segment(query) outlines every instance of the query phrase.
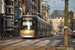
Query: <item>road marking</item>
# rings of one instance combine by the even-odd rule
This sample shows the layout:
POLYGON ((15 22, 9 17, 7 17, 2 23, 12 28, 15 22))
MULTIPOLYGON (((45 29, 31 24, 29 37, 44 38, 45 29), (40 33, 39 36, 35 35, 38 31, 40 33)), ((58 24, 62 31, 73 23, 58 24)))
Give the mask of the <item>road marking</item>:
POLYGON ((51 41, 49 40, 43 40, 45 41, 41 41, 34 45, 35 46, 45 46, 51 41))
POLYGON ((55 42, 50 46, 57 46, 60 41, 61 40, 55 40, 55 42))
POLYGON ((75 39, 73 39, 72 42, 75 42, 75 39))
POLYGON ((67 50, 74 50, 74 48, 72 47, 67 47, 67 50))
POLYGON ((0 46, 4 46, 14 43, 21 41, 22 40, 17 40, 15 41, 8 42, 4 43, 1 43, 0 46))
MULTIPOLYGON (((49 43, 51 43, 51 41, 49 40, 45 40, 41 41, 40 40, 41 39, 38 39, 34 40, 27 40, 21 41, 23 40, 17 40, 13 41, 12 39, 12 41, 8 40, 6 40, 11 42, 5 42, 7 43, 0 44, 0 46, 4 46, 9 45, 13 46, 20 45, 27 46, 31 44, 33 44, 38 41, 40 41, 40 42, 37 43, 33 46, 45 46, 49 43), (20 41, 22 42, 19 42, 20 41)), ((59 40, 54 40, 56 41, 52 43, 52 47, 53 46, 59 45, 57 44, 61 41, 59 40)))
POLYGON ((21 42, 13 45, 11 46, 20 45, 27 46, 31 44, 33 44, 38 41, 41 41, 39 40, 28 40, 21 42))
POLYGON ((75 40, 71 41, 74 42, 75 42, 75 40))
POLYGON ((3 41, 3 43, 13 41, 11 40, 4 40, 0 41, 1 44, 3 41))

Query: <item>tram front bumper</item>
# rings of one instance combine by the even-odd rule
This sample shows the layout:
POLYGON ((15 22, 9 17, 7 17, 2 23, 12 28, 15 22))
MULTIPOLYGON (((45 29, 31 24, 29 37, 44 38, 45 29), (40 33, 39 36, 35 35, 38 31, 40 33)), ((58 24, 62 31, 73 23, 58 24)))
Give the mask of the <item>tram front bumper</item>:
POLYGON ((34 34, 21 34, 21 37, 26 38, 34 38, 34 34))

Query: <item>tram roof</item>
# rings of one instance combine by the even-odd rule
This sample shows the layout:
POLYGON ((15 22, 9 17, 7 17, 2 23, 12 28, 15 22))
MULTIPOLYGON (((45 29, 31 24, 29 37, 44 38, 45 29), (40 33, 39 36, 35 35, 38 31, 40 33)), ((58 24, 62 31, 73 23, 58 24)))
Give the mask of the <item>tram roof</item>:
POLYGON ((43 21, 48 24, 50 24, 50 23, 44 20, 38 16, 36 15, 22 15, 22 17, 27 16, 37 17, 37 18, 42 20, 43 21))
POLYGON ((25 16, 32 16, 33 17, 37 15, 22 15, 22 17, 25 16))

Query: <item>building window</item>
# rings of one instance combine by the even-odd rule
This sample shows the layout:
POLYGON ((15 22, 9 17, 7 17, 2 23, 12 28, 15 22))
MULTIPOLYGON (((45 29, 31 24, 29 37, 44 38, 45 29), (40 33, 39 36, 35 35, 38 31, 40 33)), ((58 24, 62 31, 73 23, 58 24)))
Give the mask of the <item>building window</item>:
POLYGON ((53 21, 56 22, 56 20, 53 21))
POLYGON ((6 7, 6 14, 12 14, 12 8, 10 7, 6 7))
POLYGON ((7 8, 6 6, 5 13, 7 13, 7 8))
POLYGON ((8 21, 7 22, 7 26, 10 27, 12 26, 12 21, 10 20, 8 21))
POLYGON ((5 26, 7 26, 7 21, 5 21, 5 26))
POLYGON ((56 23, 58 23, 58 20, 55 20, 56 23))
POLYGON ((5 26, 7 27, 11 27, 12 25, 12 21, 11 20, 7 20, 6 22, 5 20, 5 26))
POLYGON ((52 21, 54 20, 50 20, 50 23, 54 22, 52 21))
POLYGON ((9 13, 11 13, 11 9, 9 7, 9 13))
POLYGON ((62 19, 62 17, 59 18, 62 19))
POLYGON ((17 22, 14 22, 14 26, 17 26, 17 22))
POLYGON ((63 20, 63 17, 62 18, 63 20))
POLYGON ((24 0, 22 0, 22 1, 24 5, 24 0))

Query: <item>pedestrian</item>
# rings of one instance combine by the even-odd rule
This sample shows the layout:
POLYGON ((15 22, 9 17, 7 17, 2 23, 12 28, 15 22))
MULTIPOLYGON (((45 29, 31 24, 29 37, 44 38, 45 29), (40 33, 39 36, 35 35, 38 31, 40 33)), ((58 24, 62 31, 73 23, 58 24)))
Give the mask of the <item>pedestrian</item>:
POLYGON ((6 34, 6 38, 8 38, 7 32, 6 34))
POLYGON ((70 32, 71 33, 73 33, 72 29, 70 32))
POLYGON ((10 35, 10 38, 12 38, 12 35, 10 35))
POLYGON ((6 32, 5 34, 5 39, 6 37, 6 32))
POLYGON ((53 34, 56 35, 56 32, 53 34))

